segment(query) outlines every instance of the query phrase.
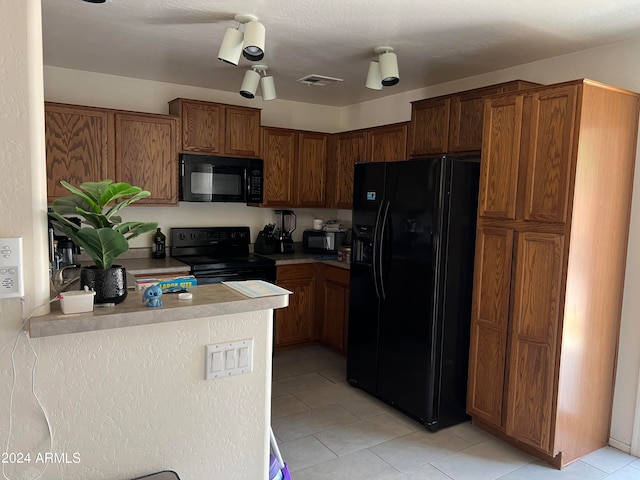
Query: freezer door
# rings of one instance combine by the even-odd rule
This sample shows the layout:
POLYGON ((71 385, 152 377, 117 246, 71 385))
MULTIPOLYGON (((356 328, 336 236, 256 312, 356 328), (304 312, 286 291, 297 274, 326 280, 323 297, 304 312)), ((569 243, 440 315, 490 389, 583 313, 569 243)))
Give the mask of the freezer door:
POLYGON ((384 298, 381 302, 379 328, 377 395, 425 423, 432 420, 434 354, 434 312, 436 308, 436 272, 438 268, 443 202, 442 158, 433 158, 387 164, 386 187, 388 203, 383 210, 381 269, 384 298))
POLYGON ((347 381, 353 385, 375 394, 377 378, 377 358, 380 275, 379 265, 373 262, 379 255, 379 221, 384 197, 385 175, 385 163, 361 163, 355 165, 354 178, 354 208, 352 218, 352 261, 350 271, 349 314, 347 356, 347 381))

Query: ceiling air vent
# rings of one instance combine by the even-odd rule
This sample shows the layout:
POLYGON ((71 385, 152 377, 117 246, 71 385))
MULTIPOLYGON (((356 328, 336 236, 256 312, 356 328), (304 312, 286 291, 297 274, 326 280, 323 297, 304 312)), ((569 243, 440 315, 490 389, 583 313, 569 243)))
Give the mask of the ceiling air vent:
POLYGON ((335 83, 344 81, 342 79, 336 78, 314 74, 310 74, 297 80, 297 83, 299 83, 311 86, 326 86, 335 83))

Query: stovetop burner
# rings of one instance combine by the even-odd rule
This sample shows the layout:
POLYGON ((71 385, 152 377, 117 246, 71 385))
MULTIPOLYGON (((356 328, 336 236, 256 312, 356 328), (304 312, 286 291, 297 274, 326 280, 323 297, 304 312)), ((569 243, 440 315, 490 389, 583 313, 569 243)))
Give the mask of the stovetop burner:
POLYGON ((257 256, 249 253, 247 256, 239 257, 222 257, 200 256, 192 256, 178 257, 177 259, 191 266, 194 272, 216 269, 248 268, 262 266, 270 266, 275 265, 275 261, 269 258, 257 256))
POLYGON ((275 268, 275 262, 272 258, 263 257, 249 253, 250 233, 249 227, 205 227, 201 228, 172 228, 170 233, 171 241, 170 256, 191 266, 191 273, 197 276, 203 272, 218 271, 245 270, 263 268, 275 268))

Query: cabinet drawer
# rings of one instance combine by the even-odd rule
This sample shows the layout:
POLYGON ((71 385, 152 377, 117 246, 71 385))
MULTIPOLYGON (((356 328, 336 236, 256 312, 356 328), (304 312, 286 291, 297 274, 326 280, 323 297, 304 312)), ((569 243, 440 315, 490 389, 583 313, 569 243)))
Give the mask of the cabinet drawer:
POLYGON ((350 274, 349 270, 337 267, 326 265, 325 270, 325 280, 340 284, 348 287, 349 285, 350 274))
POLYGON ((277 267, 277 282, 296 279, 309 278, 314 278, 314 263, 301 263, 303 264, 282 265, 277 267))

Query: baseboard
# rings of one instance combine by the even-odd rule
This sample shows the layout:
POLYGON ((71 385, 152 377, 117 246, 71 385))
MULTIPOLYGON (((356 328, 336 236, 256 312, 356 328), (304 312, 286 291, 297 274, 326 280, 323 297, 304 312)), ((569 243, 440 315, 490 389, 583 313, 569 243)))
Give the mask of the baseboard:
POLYGON ((609 438, 609 444, 610 446, 619 450, 626 453, 630 453, 631 451, 631 446, 619 441, 612 438, 609 438))

